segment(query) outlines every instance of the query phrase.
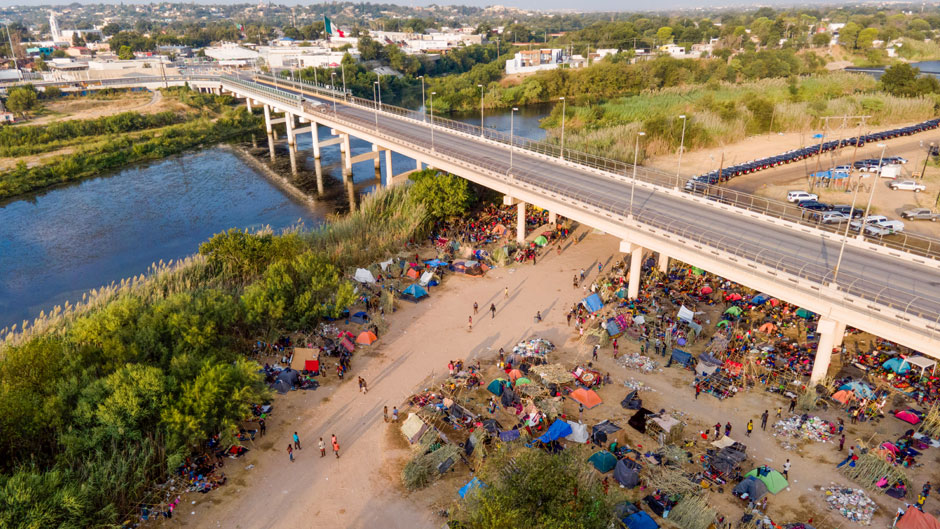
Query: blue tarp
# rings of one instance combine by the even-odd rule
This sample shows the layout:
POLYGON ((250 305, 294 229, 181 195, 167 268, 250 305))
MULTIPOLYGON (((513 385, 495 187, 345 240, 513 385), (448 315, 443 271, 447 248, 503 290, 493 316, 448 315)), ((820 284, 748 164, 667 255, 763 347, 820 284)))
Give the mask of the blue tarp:
POLYGON ((909 363, 900 358, 895 357, 890 359, 883 363, 882 367, 890 370, 896 373, 901 374, 905 373, 910 371, 911 367, 909 363))
POLYGON ((874 398, 874 393, 869 386, 861 382, 856 381, 852 381, 840 387, 839 390, 849 390, 854 392, 857 396, 870 399, 874 398))
POLYGON ((468 493, 477 488, 483 488, 483 484, 476 476, 467 483, 459 489, 458 493, 461 498, 465 498, 468 493))
POLYGON ((425 261, 423 262, 428 265, 433 267, 442 266, 447 266, 447 263, 438 259, 434 259, 425 261))
POLYGON ((548 428, 547 432, 537 439, 539 442, 548 443, 557 439, 566 437, 572 433, 572 428, 565 420, 558 419, 548 428))
POLYGON ((410 295, 416 298, 420 298, 428 295, 427 291, 418 284, 413 284, 408 287, 404 289, 403 293, 410 295))
POLYGON ((514 430, 500 431, 499 436, 500 440, 504 442, 510 442, 515 440, 520 437, 520 432, 516 429, 512 429, 514 430))
POLYGON ((673 349, 671 357, 672 361, 685 365, 689 365, 692 359, 692 355, 690 353, 683 351, 679 349, 673 349))
POLYGON ((766 294, 761 293, 756 295, 752 298, 751 303, 758 305, 762 305, 770 299, 770 296, 766 294))
POLYGON ((628 529, 658 529, 658 524, 644 511, 639 511, 629 516, 622 521, 628 529))
POLYGON ((611 319, 606 324, 606 330, 610 336, 615 336, 621 333, 622 331, 619 325, 615 320, 611 319))
POLYGON ((582 304, 587 308, 589 312, 597 312, 603 307, 603 303, 600 297, 596 294, 592 294, 582 300, 582 304))
POLYGON ((840 179, 849 178, 849 173, 842 171, 821 171, 812 174, 813 177, 827 179, 840 179))

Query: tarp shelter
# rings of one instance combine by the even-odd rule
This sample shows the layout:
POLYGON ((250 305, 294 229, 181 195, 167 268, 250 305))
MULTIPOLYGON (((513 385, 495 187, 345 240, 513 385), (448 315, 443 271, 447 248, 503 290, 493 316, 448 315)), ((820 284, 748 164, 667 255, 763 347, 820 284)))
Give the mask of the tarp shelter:
POLYGON ((626 409, 638 409, 642 406, 642 401, 638 395, 637 390, 632 390, 621 402, 621 406, 626 409))
POLYGON ((742 494, 747 494, 747 499, 753 501, 757 501, 767 494, 768 490, 767 486, 760 480, 755 477, 748 477, 741 481, 734 487, 733 492, 736 496, 742 496, 742 494))
POLYGON ((291 368, 299 371, 304 370, 314 372, 319 371, 319 360, 320 348, 311 348, 295 347, 292 359, 291 360, 291 368))
POLYGON ((625 458, 618 461, 614 469, 614 477, 617 482, 627 488, 633 488, 639 484, 639 473, 637 469, 627 463, 631 460, 625 458))
POLYGON ((722 438, 714 441, 710 444, 720 449, 734 445, 736 441, 729 436, 723 436, 722 438))
POLYGON ((761 333, 768 334, 774 333, 777 329, 776 325, 770 322, 766 322, 758 328, 761 333))
POLYGON ((356 344, 369 345, 375 342, 378 338, 373 332, 369 331, 365 331, 360 333, 356 340, 356 344))
POLYGON ((671 444, 677 441, 682 434, 682 429, 681 422, 677 419, 671 416, 665 415, 653 418, 650 422, 653 423, 648 426, 648 434, 654 437, 662 444, 671 444))
POLYGON ((533 242, 540 247, 543 247, 548 244, 548 239, 543 235, 539 235, 539 236, 535 238, 533 242))
POLYGON ((903 514, 896 524, 897 529, 940 529, 940 522, 933 516, 920 510, 911 505, 903 514))
POLYGON ((358 268, 354 275, 354 279, 361 283, 375 283, 376 280, 372 273, 368 269, 362 268, 358 268))
POLYGON ((416 269, 412 268, 408 268, 410 269, 406 272, 406 276, 412 279, 418 279, 419 275, 419 273, 416 269))
POLYGON ((751 303, 755 305, 761 305, 770 299, 769 295, 762 293, 758 293, 751 299, 751 303))
POLYGON ((620 326, 615 319, 611 319, 606 322, 605 326, 606 332, 607 330, 608 335, 612 337, 617 336, 623 331, 620 326))
POLYGON ((658 529, 659 525, 644 511, 639 511, 622 520, 623 524, 629 529, 658 529))
POLYGON ((604 473, 610 472, 617 465, 617 460, 615 456, 606 450, 602 450, 594 453, 588 460, 599 472, 604 473))
POLYGON ((416 413, 411 413, 402 424, 401 429, 404 436, 408 439, 409 443, 413 444, 418 441, 423 434, 430 428, 416 413))
POLYGON ((522 377, 517 379, 514 383, 515 387, 532 384, 532 382, 529 378, 525 377, 522 377))
POLYGON ((589 312, 596 312, 602 309, 603 303, 600 297, 596 293, 584 298, 581 302, 589 312))
POLYGON ((840 402, 842 404, 846 404, 854 398, 854 393, 848 390, 841 390, 836 392, 831 396, 833 400, 840 402))
POLYGON ((806 319, 808 319, 812 318, 815 314, 807 309, 799 308, 796 312, 796 316, 806 319))
POLYGON ((340 345, 349 352, 351 353, 355 351, 355 346, 351 340, 347 337, 344 337, 341 342, 340 345))
POLYGON ((572 434, 572 428, 567 422, 561 419, 556 419, 549 427, 545 434, 536 439, 543 443, 548 443, 572 434))
POLYGON ((868 385, 858 381, 853 381, 839 387, 839 390, 848 390, 854 392, 856 396, 863 398, 871 399, 874 398, 874 393, 868 385))
POLYGON ((895 417, 908 423, 914 425, 918 424, 920 421, 920 417, 912 411, 907 410, 901 411, 895 414, 895 417))
POLYGON ((433 279, 434 275, 432 272, 428 271, 423 273, 419 281, 419 284, 424 287, 428 286, 433 279))
POLYGON ((910 363, 903 359, 898 357, 894 357, 884 362, 882 365, 883 368, 891 371, 898 374, 902 374, 910 371, 911 367, 910 363))
POLYGON ((424 288, 417 284, 412 284, 403 290, 403 295, 407 296, 412 299, 416 301, 420 300, 428 296, 427 292, 424 288))
POLYGON ((931 359, 921 356, 910 356, 905 359, 905 361, 921 369, 921 375, 925 374, 926 370, 930 369, 934 374, 936 365, 936 360, 931 359))
POLYGON ((394 264, 394 259, 389 259, 389 260, 378 263, 383 271, 387 271, 390 265, 394 264))
POLYGON ((687 322, 692 322, 694 317, 694 313, 689 309, 682 305, 679 310, 677 316, 681 320, 687 322))
POLYGON ((291 388, 290 384, 282 380, 278 380, 273 384, 272 388, 276 390, 279 394, 286 394, 291 388))
POLYGON ((764 483, 771 494, 776 494, 789 486, 788 482, 781 473, 773 469, 769 469, 769 471, 765 473, 759 472, 760 468, 756 468, 745 474, 745 477, 755 477, 764 483))
POLYGON ((424 261, 425 263, 426 264, 432 267, 445 266, 447 265, 447 263, 439 259, 435 258, 430 260, 424 261))
POLYGON ((468 494, 474 490, 483 488, 483 484, 477 477, 473 477, 469 482, 459 489, 458 493, 461 498, 465 498, 468 494))
POLYGON ((504 442, 510 442, 515 440, 519 438, 521 434, 517 429, 512 429, 514 430, 500 431, 499 436, 500 440, 504 442))
POLYGON ((691 269, 694 275, 699 276, 703 275, 706 272, 702 269, 697 267, 692 267, 691 269))
POLYGON ((492 230, 492 234, 493 234, 497 236, 501 236, 505 233, 507 228, 502 224, 497 224, 492 230))
POLYGON ((504 390, 510 384, 505 379, 497 378, 490 382, 487 387, 487 390, 497 396, 501 396, 504 390))
POLYGON ((712 287, 708 286, 704 286, 701 290, 701 295, 707 295, 712 293, 713 291, 712 287))
POLYGON ((592 390, 586 390, 583 388, 578 388, 568 396, 574 400, 585 406, 585 408, 590 409, 602 403, 601 399, 597 393, 592 390))
POLYGON ((572 433, 565 438, 568 440, 579 443, 586 443, 589 438, 588 430, 586 425, 582 423, 577 423, 570 421, 566 421, 572 430, 572 433))
POLYGON ((725 310, 723 314, 731 314, 736 316, 741 314, 743 312, 741 308, 736 306, 732 306, 725 310))
POLYGON ((277 380, 285 382, 292 386, 296 385, 299 380, 299 371, 289 368, 280 372, 277 377, 277 380))
POLYGON ((677 363, 687 366, 691 363, 693 357, 690 353, 683 351, 679 349, 673 349, 671 356, 671 361, 677 363))
POLYGON ((640 408, 628 421, 629 425, 641 433, 646 433, 646 427, 647 417, 654 412, 644 408, 640 408))

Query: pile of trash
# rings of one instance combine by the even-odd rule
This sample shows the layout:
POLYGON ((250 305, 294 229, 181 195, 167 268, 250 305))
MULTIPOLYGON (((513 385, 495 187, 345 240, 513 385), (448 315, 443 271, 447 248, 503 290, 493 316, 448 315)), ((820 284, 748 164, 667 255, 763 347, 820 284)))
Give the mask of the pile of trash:
POLYGON ((626 353, 617 359, 617 363, 623 367, 630 369, 638 370, 645 373, 651 373, 660 367, 657 362, 646 356, 635 353, 626 353))
POLYGON ((790 446, 785 439, 806 440, 817 442, 824 442, 831 441, 835 436, 835 426, 830 422, 815 416, 793 416, 789 418, 780 420, 773 425, 776 437, 789 449, 790 446))
POLYGON ((871 525, 872 518, 877 508, 876 503, 867 496, 863 490, 847 488, 833 485, 824 490, 830 508, 839 511, 842 516, 852 521, 865 525, 871 525))
POLYGON ((632 391, 634 390, 641 391, 639 390, 648 391, 656 391, 649 387, 643 382, 635 379, 631 377, 630 379, 624 380, 623 384, 625 388, 632 391))
POLYGON ((554 350, 554 345, 549 341, 539 338, 533 338, 529 340, 520 342, 513 348, 513 354, 520 355, 526 357, 543 357, 550 352, 554 350))

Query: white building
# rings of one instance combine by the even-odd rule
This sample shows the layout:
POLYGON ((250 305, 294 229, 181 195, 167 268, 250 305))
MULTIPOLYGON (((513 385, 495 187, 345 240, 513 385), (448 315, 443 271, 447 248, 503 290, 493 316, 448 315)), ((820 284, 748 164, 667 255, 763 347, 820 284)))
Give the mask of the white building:
POLYGON ((659 50, 664 53, 669 55, 674 58, 688 58, 685 47, 672 44, 668 44, 659 47, 659 50))
POLYGON ((258 52, 234 44, 228 43, 221 46, 205 48, 204 52, 206 56, 216 60, 221 66, 247 66, 255 64, 260 55, 258 52))
POLYGON ((526 50, 516 53, 513 59, 506 61, 506 74, 532 73, 538 71, 556 69, 567 61, 563 49, 539 49, 537 50, 526 50))
POLYGON ((318 67, 323 68, 339 66, 345 54, 349 53, 353 59, 358 61, 360 56, 358 50, 352 49, 345 51, 337 51, 324 46, 292 47, 277 46, 275 47, 262 47, 258 48, 259 55, 269 67, 276 69, 288 68, 290 69, 297 68, 318 67))

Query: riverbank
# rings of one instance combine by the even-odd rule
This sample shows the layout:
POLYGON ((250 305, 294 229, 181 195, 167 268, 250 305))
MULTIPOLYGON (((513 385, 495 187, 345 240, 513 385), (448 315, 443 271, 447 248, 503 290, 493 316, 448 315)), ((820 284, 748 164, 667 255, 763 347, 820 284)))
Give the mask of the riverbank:
POLYGON ((293 181, 259 160, 248 151, 247 148, 241 145, 236 145, 222 144, 219 148, 230 151, 242 161, 263 175, 269 181, 275 185, 284 192, 305 205, 313 212, 319 211, 321 209, 317 200, 298 187, 293 181))

